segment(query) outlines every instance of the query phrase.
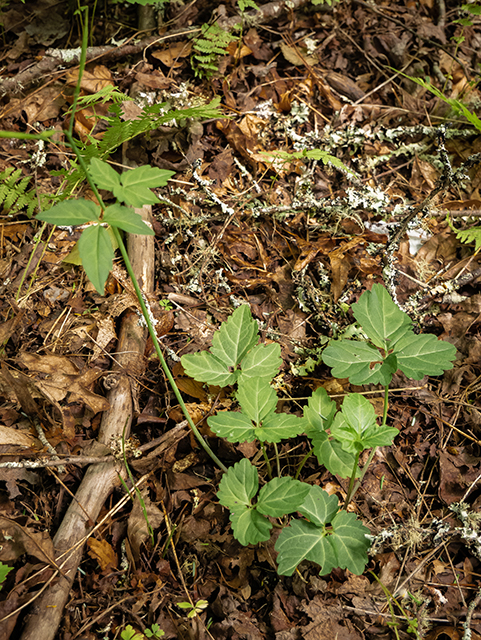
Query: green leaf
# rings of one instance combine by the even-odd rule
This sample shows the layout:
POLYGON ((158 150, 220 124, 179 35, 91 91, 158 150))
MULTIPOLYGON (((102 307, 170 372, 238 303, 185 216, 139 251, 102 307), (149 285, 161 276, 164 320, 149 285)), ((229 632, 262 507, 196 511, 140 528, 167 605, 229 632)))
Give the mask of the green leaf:
POLYGON ((121 206, 118 202, 106 208, 102 221, 109 224, 109 225, 117 227, 129 233, 132 233, 144 235, 155 235, 155 233, 142 219, 140 214, 136 213, 133 209, 121 206))
POLYGON ((409 316, 398 308, 385 288, 379 284, 374 284, 371 291, 364 291, 358 302, 352 305, 353 314, 370 340, 378 347, 386 350, 390 348, 404 335, 411 330, 412 324, 409 316))
POLYGON ((40 213, 35 218, 52 224, 64 226, 79 225, 98 220, 100 215, 100 207, 91 201, 83 199, 66 200, 54 206, 45 212, 40 213))
POLYGON ((263 421, 267 416, 275 411, 278 401, 276 393, 265 378, 250 378, 243 380, 241 377, 236 397, 240 404, 244 414, 257 425, 263 421))
POLYGON ((362 574, 368 561, 367 552, 371 545, 369 529, 362 524, 354 513, 348 513, 342 509, 334 518, 331 522, 334 531, 330 536, 331 541, 336 553, 338 560, 338 566, 342 569, 347 569, 358 576, 362 574))
POLYGON ((375 348, 364 342, 349 340, 333 340, 324 351, 322 355, 323 360, 328 366, 332 367, 332 375, 337 378, 349 378, 350 382, 357 385, 372 384, 389 384, 390 380, 386 381, 386 371, 382 370, 383 360, 381 353, 375 348))
POLYGON ((99 189, 104 189, 113 192, 115 188, 120 185, 120 176, 109 164, 96 158, 92 158, 90 165, 90 173, 94 181, 99 189))
POLYGON ((236 368, 244 358, 249 350, 258 342, 258 331, 257 324, 252 318, 251 312, 248 305, 240 305, 233 313, 226 322, 222 323, 221 328, 213 335, 211 353, 228 367, 236 368))
POLYGON ((207 422, 212 431, 221 437, 225 438, 230 442, 234 443, 241 442, 251 442, 256 439, 256 432, 252 421, 244 414, 240 412, 234 412, 222 411, 215 415, 207 418, 207 422))
POLYGON ((249 507, 251 503, 251 499, 256 495, 258 488, 258 473, 256 467, 252 465, 248 459, 244 458, 239 462, 230 467, 223 476, 219 484, 219 488, 217 495, 220 503, 231 510, 240 510, 244 507, 249 507))
POLYGON ((78 247, 83 267, 88 277, 98 292, 102 295, 104 294, 104 287, 113 263, 114 253, 109 235, 107 229, 99 225, 91 225, 83 231, 78 243, 78 247))
POLYGON ((354 393, 346 396, 343 402, 341 410, 347 422, 361 434, 369 427, 376 424, 376 414, 373 405, 361 394, 354 393))
POLYGON ((475 242, 475 251, 478 252, 481 247, 481 227, 478 226, 468 229, 456 231, 456 236, 461 242, 466 243, 475 242))
POLYGON ((332 528, 331 532, 323 526, 317 526, 312 523, 300 520, 293 520, 290 525, 282 530, 275 547, 278 552, 278 572, 282 575, 291 575, 299 563, 304 560, 310 560, 320 565, 320 575, 325 575, 337 567, 348 570, 358 575, 362 574, 368 561, 367 552, 370 546, 369 531, 357 518, 355 514, 339 511, 331 521, 332 528))
POLYGON ((281 349, 279 343, 274 343, 267 345, 263 344, 259 344, 253 347, 242 360, 241 365, 242 374, 240 378, 246 378, 250 377, 271 379, 277 374, 282 363, 281 354, 281 349))
POLYGON ((186 374, 196 380, 202 382, 212 385, 223 387, 233 384, 237 378, 237 372, 233 373, 229 371, 228 367, 216 357, 207 351, 193 354, 187 354, 181 357, 181 363, 184 368, 186 374))
POLYGON ((311 485, 302 505, 297 510, 312 523, 317 526, 321 526, 326 523, 330 523, 338 511, 339 507, 339 502, 336 495, 330 495, 325 491, 316 485, 311 485))
POLYGON ((311 487, 307 484, 293 479, 289 477, 277 477, 268 482, 260 491, 256 507, 259 512, 265 515, 275 517, 279 517, 298 510, 311 487))
POLYGON ((275 546, 277 553, 278 571, 279 575, 292 575, 297 566, 304 560, 309 560, 321 565, 320 575, 326 575, 339 565, 335 549, 331 543, 331 536, 327 535, 323 526, 319 527, 309 522, 301 520, 293 520, 290 525, 284 528, 281 532, 275 546))
POLYGON ((0 563, 0 584, 1 586, 6 579, 6 578, 9 572, 13 570, 13 567, 9 567, 9 566, 1 562, 0 563))
POLYGON ((342 411, 336 414, 331 430, 332 436, 341 444, 343 449, 350 453, 359 453, 365 449, 381 446, 387 446, 392 444, 393 440, 398 434, 398 430, 392 427, 378 425, 376 421, 376 415, 372 404, 363 396, 359 394, 349 394, 345 399, 342 406, 342 411))
POLYGON ((122 185, 116 185, 112 190, 115 197, 135 207, 141 207, 148 204, 155 204, 160 200, 150 189, 166 185, 169 178, 173 176, 176 172, 160 169, 146 165, 123 173, 120 179, 122 185))
POLYGON ((305 419, 297 416, 283 413, 278 415, 274 413, 268 416, 259 427, 254 427, 255 435, 259 441, 264 442, 277 443, 284 439, 292 438, 304 432, 306 427, 306 423, 305 419))
MULTIPOLYGON (((356 455, 344 450, 341 443, 329 437, 326 432, 318 432, 312 435, 312 441, 313 451, 317 458, 320 465, 324 466, 334 475, 344 478, 350 478, 353 472, 356 455)), ((356 477, 360 475, 360 470, 357 466, 356 477)))
POLYGON ((413 334, 412 336, 406 336, 396 344, 396 354, 398 366, 405 374, 409 378, 420 380, 426 375, 433 376, 442 374, 445 370, 449 370, 453 368, 453 362, 456 357, 456 348, 449 342, 438 340, 436 336, 429 334, 417 335, 413 334))
POLYGON ((323 387, 319 387, 308 400, 308 404, 304 409, 304 416, 308 422, 308 426, 306 430, 308 437, 312 437, 309 431, 322 432, 329 428, 336 412, 336 403, 328 396, 327 392, 323 387))
POLYGON ((231 512, 230 518, 234 536, 242 545, 255 544, 266 541, 270 538, 270 533, 272 526, 271 522, 254 509, 250 508, 244 508, 241 510, 231 512))

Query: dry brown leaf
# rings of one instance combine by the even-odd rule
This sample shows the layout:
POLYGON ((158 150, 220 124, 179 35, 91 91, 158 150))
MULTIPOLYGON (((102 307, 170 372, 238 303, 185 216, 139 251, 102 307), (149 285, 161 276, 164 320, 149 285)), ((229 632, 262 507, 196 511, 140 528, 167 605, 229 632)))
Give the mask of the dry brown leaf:
POLYGON ((155 70, 154 72, 150 73, 142 73, 140 72, 136 73, 136 81, 144 86, 149 88, 158 90, 167 89, 172 85, 173 79, 165 77, 159 70, 155 70))
POLYGON ((0 445, 14 445, 31 448, 34 443, 33 436, 29 435, 25 432, 11 427, 0 425, 0 445))
POLYGON ((127 535, 135 561, 138 561, 140 554, 140 546, 151 537, 144 513, 146 513, 149 524, 152 530, 156 529, 162 524, 164 517, 162 512, 150 499, 147 490, 141 492, 144 505, 142 505, 138 495, 135 495, 132 511, 128 520, 127 535))
MULTIPOLYGON (((96 93, 108 86, 114 86, 113 76, 112 75, 108 68, 102 65, 98 65, 92 70, 94 71, 85 70, 82 76, 81 83, 81 88, 89 93, 96 93)), ((78 69, 68 70, 66 74, 66 80, 68 85, 73 86, 77 85, 78 75, 78 69)))
POLYGON ((236 41, 232 41, 227 47, 227 53, 232 56, 233 56, 235 60, 239 60, 251 54, 252 54, 252 50, 244 44, 236 41))
POLYGON ((94 538, 90 538, 87 542, 89 549, 88 553, 91 558, 97 560, 103 572, 112 569, 116 569, 118 565, 118 557, 111 545, 104 539, 99 541, 94 538))
POLYGON ((20 525, 13 520, 0 516, 0 561, 4 562, 15 561, 25 553, 53 566, 57 566, 54 560, 55 556, 53 542, 46 531, 39 532, 20 525))
POLYGON ((103 374, 103 370, 98 367, 90 367, 84 373, 79 375, 75 366, 68 358, 61 356, 48 355, 44 356, 36 356, 32 354, 22 353, 18 356, 19 361, 26 366, 36 375, 30 378, 34 383, 38 390, 54 404, 62 400, 69 394, 69 402, 80 402, 85 404, 95 413, 107 410, 110 406, 106 398, 91 391, 89 387, 103 374))
POLYGON ((92 360, 94 360, 103 354, 106 348, 111 341, 117 339, 114 320, 109 316, 97 321, 98 333, 93 347, 92 360))
POLYGON ((43 356, 22 352, 17 356, 17 361, 27 367, 29 371, 50 374, 56 374, 61 373, 69 375, 74 375, 78 373, 78 368, 74 365, 70 359, 64 356, 47 355, 43 356))
POLYGON ((164 49, 152 52, 153 57, 159 60, 166 66, 170 68, 177 68, 183 65, 183 60, 181 59, 190 55, 192 48, 192 42, 177 42, 164 49))
POLYGON ((304 65, 313 66, 317 65, 320 61, 316 55, 309 55, 306 49, 298 46, 293 47, 285 43, 281 43, 280 47, 283 55, 286 60, 292 64, 296 66, 300 66, 304 65))

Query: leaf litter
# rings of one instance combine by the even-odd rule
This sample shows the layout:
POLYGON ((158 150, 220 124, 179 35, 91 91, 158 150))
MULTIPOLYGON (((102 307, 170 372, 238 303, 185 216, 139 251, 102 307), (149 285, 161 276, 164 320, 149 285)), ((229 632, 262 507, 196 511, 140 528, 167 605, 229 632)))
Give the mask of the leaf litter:
MULTIPOLYGON (((83 97, 112 86, 136 96, 137 106, 167 100, 177 109, 219 96, 230 119, 164 125, 126 149, 131 161, 177 172, 154 206, 157 255, 155 313, 163 328, 163 344, 180 386, 222 460, 230 466, 244 456, 257 463, 257 450, 214 437, 206 420, 219 409, 230 410, 233 400, 217 388, 194 385, 179 363, 180 356, 210 349, 213 333, 238 305, 248 302, 266 344, 280 344, 283 362, 278 381, 285 403, 299 402, 319 387, 339 396, 354 390, 347 380, 333 381, 317 350, 324 339, 335 337, 354 321, 346 309, 376 282, 384 282, 386 253, 404 215, 431 194, 445 170, 435 127, 450 115, 444 141, 454 169, 479 150, 479 134, 425 89, 392 71, 392 67, 412 76, 444 78, 447 97, 461 97, 472 110, 479 96, 471 50, 480 34, 478 18, 465 31, 430 3, 373 8, 361 2, 342 2, 333 6, 306 6, 277 18, 275 23, 246 25, 239 48, 231 44, 211 80, 194 79, 186 41, 163 41, 132 62, 124 58, 93 63, 83 81, 83 97), (317 149, 336 157, 357 175, 343 173, 308 154, 317 149), (450 37, 463 35, 457 51, 450 37)), ((464 177, 428 202, 419 221, 394 245, 394 291, 420 330, 448 340, 459 350, 457 366, 440 380, 426 378, 415 384, 399 373, 394 379, 389 423, 400 431, 393 447, 379 449, 353 507, 374 536, 369 566, 389 591, 389 598, 368 572, 359 577, 339 568, 320 578, 317 567, 306 562, 290 577, 278 577, 275 564, 275 535, 265 543, 243 549, 232 536, 227 513, 215 497, 221 477, 184 431, 149 459, 147 449, 181 420, 148 342, 145 353, 147 369, 136 378, 136 422, 129 461, 135 480, 149 472, 143 494, 156 539, 152 547, 136 502, 109 514, 124 492, 117 490, 103 509, 103 524, 90 539, 57 638, 118 637, 128 623, 142 631, 157 622, 168 637, 223 638, 405 637, 411 619, 428 638, 461 637, 469 606, 477 598, 480 554, 476 545, 479 468, 479 278, 481 274, 475 228, 479 210, 479 164, 464 177), (189 621, 175 603, 206 599, 210 605, 189 621), (414 251, 407 233, 419 239, 421 247, 414 251), (456 513, 450 506, 460 501, 467 505, 456 513)), ((78 239, 77 231, 58 229, 38 241, 36 221, 3 199, 0 265, 4 355, 1 385, 2 462, 46 457, 30 421, 34 413, 60 457, 84 453, 97 436, 106 401, 103 383, 116 356, 116 321, 126 308, 137 308, 121 270, 112 271, 103 297, 97 294, 80 269, 63 261, 78 239)), ((0 595, 5 638, 21 637, 22 618, 17 612, 50 577, 53 536, 84 471, 69 463, 57 479, 46 470, 2 469, 2 562, 12 566, 0 595)), ((2 103, 2 129, 21 132, 37 125, 58 130, 56 144, 45 153, 35 143, 0 139, 1 170, 16 167, 40 191, 39 206, 58 191, 61 178, 52 174, 66 165, 62 134, 76 71, 47 76, 48 86, 18 85, 21 95, 2 103)), ((49 1, 24 19, 24 5, 11 2, 4 19, 4 80, 13 80, 49 46, 78 46, 78 33, 68 42, 60 11, 58 29, 42 29, 41 12, 49 11, 49 1)), ((87 102, 74 121, 78 137, 102 139, 111 101, 91 107, 87 102)), ((306 478, 343 500, 348 487, 310 459, 303 471, 306 478)), ((164 8, 177 29, 204 24, 209 8, 202 1, 183 13, 173 4, 164 8)), ((104 14, 92 37, 95 45, 104 46, 115 33, 113 15, 104 14)), ((298 439, 280 444, 280 458, 305 454, 305 441, 298 439)), ((469 618, 473 638, 481 632, 477 615, 469 618)), ((129 6, 124 19, 135 23, 135 10, 129 6)))

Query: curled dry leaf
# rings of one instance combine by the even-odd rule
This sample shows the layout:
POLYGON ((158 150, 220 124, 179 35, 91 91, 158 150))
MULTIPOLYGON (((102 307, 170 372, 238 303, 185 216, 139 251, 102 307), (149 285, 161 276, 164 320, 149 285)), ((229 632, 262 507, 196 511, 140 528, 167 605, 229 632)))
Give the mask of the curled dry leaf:
POLYGON ((147 491, 142 491, 143 507, 137 494, 135 495, 133 507, 128 521, 127 534, 133 555, 135 560, 138 561, 140 554, 140 546, 150 538, 150 532, 145 516, 146 515, 151 529, 155 531, 163 522, 164 516, 162 512, 149 498, 147 491))
POLYGON ((11 427, 0 425, 0 445, 13 445, 25 447, 31 447, 33 443, 33 437, 25 432, 11 427))

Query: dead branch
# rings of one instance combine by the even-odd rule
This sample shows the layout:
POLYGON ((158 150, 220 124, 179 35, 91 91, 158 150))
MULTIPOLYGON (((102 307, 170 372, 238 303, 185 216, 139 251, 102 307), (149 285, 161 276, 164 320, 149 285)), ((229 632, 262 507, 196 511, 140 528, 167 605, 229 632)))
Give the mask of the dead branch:
MULTIPOLYGON (((83 552, 83 544, 79 544, 90 532, 106 499, 114 488, 120 484, 121 465, 115 460, 90 465, 74 498, 68 509, 54 539, 56 558, 66 557, 62 564, 62 574, 35 602, 26 618, 26 624, 20 640, 54 640, 83 552)), ((123 432, 128 438, 133 412, 133 402, 130 378, 126 372, 138 374, 142 371, 146 337, 146 330, 140 325, 138 316, 133 312, 128 312, 122 322, 118 346, 119 356, 115 371, 116 385, 106 394, 111 407, 103 416, 98 440, 101 444, 109 446, 113 440, 121 439, 123 432)), ((136 275, 145 292, 153 292, 154 254, 153 236, 140 236, 129 234, 128 249, 136 275)), ((151 222, 151 206, 136 210, 146 221, 151 222)))
MULTIPOLYGON (((61 50, 57 49, 48 49, 45 56, 37 63, 10 78, 0 78, 0 97, 10 97, 16 94, 24 93, 26 89, 36 82, 55 72, 61 66, 60 74, 64 74, 66 68, 78 66, 80 55, 80 49, 61 50)), ((149 36, 136 43, 128 43, 118 46, 103 46, 91 47, 87 49, 87 63, 102 58, 116 60, 141 53, 151 47, 168 39, 175 39, 199 31, 199 27, 188 30, 184 29, 171 30, 168 34, 160 36, 149 36)), ((219 17, 218 24, 224 29, 228 30, 243 22, 247 24, 263 24, 279 19, 281 15, 297 10, 310 3, 310 0, 282 0, 263 4, 258 11, 248 11, 242 16, 238 15, 231 17, 219 17)), ((319 7, 316 10, 327 10, 319 7)))

